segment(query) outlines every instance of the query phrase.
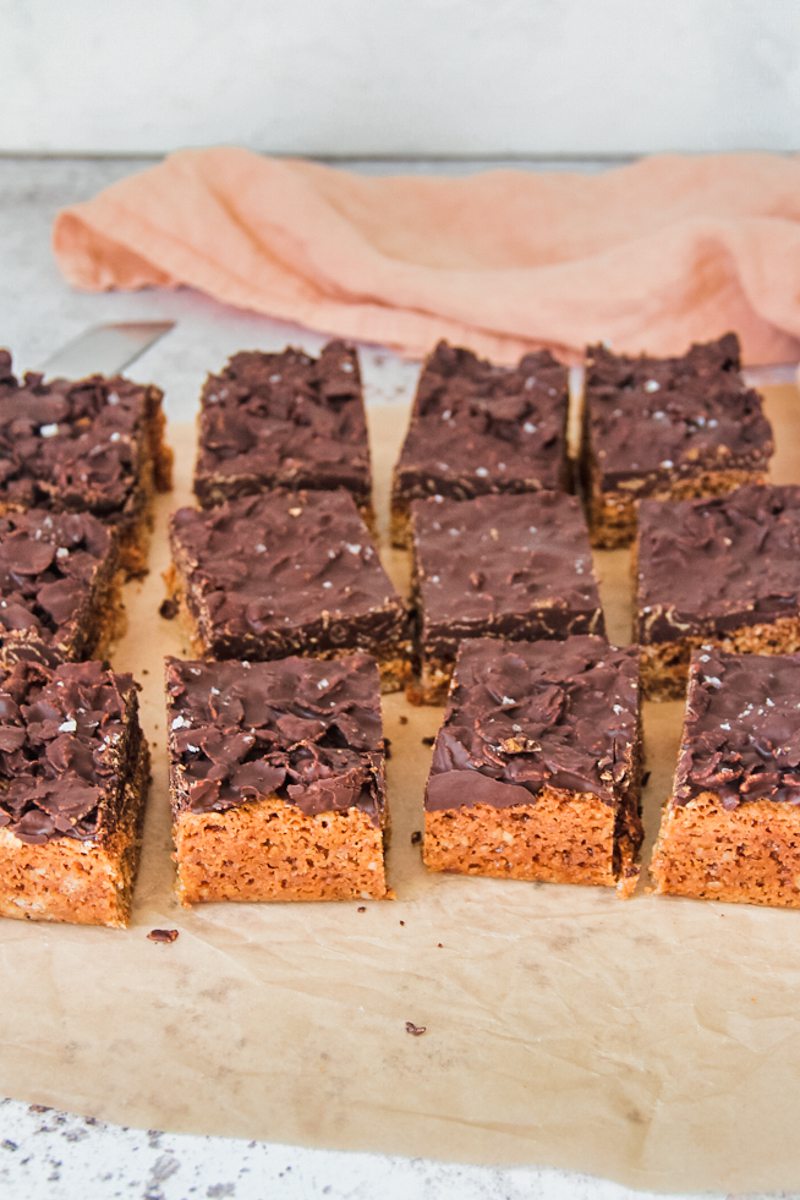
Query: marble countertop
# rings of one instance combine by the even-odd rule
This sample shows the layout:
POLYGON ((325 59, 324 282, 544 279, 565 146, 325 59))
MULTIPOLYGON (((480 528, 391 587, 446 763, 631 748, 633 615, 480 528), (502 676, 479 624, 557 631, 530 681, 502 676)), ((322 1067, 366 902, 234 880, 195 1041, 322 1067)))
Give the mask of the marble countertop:
MULTIPOLYGON (((399 1200, 420 1195, 435 1200, 533 1200, 540 1197, 569 1200, 613 1200, 646 1195, 610 1182, 539 1167, 509 1169, 477 1167, 126 1129, 9 1100, 0 1100, 0 1195, 5 1200, 57 1197, 141 1197, 145 1200, 177 1200, 184 1197, 299 1200, 318 1196, 338 1200, 399 1200)), ((3 319, 0 342, 12 348, 17 366, 33 369, 58 348, 92 324, 114 320, 171 318, 176 328, 137 362, 134 376, 155 379, 166 389, 168 415, 176 421, 191 417, 204 373, 246 345, 279 348, 291 341, 313 351, 324 339, 296 327, 236 312, 187 291, 96 295, 72 292, 58 274, 49 249, 50 226, 57 208, 85 198, 138 166, 130 160, 0 159, 0 309, 3 319)), ((406 403, 411 393, 417 366, 368 346, 362 352, 365 385, 370 401, 406 403)), ((415 164, 392 164, 392 169, 415 170, 415 164)))

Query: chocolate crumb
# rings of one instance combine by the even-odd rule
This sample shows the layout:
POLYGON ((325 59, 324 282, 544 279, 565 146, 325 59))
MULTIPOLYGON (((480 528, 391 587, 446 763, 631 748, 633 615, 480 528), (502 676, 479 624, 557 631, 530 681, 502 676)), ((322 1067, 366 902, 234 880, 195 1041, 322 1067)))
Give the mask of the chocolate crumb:
POLYGON ((421 830, 414 830, 411 834, 410 840, 412 845, 416 845, 421 843, 423 836, 421 830))
POLYGON ((142 670, 142 674, 145 676, 149 675, 149 671, 148 669, 143 667, 142 670))
POLYGON ((399 922, 400 926, 405 926, 405 921, 401 919, 400 920, 399 922))
POLYGON ((178 615, 178 603, 172 598, 166 598, 161 604, 159 608, 159 613, 162 618, 166 620, 172 620, 178 615))
POLYGON ((421 738, 421 743, 426 746, 433 746, 435 741, 435 736, 431 735, 432 736, 426 736, 421 738))
POLYGON ((406 1032, 411 1035, 417 1037, 425 1034, 427 1030, 427 1026, 419 1026, 410 1021, 406 1021, 405 1026, 406 1032))
POLYGON ((179 931, 175 929, 161 929, 157 928, 150 931, 147 935, 148 940, 158 943, 166 944, 173 943, 179 936, 179 931))
POLYGON ((437 944, 437 948, 443 948, 443 943, 439 942, 437 944))
POLYGON ((383 737, 385 757, 387 761, 392 758, 391 743, 391 739, 387 737, 383 737))
POLYGON ((401 714, 398 719, 399 720, 399 724, 404 726, 408 724, 408 719, 407 715, 401 714))
POLYGON ((361 913, 366 912, 366 906, 362 905, 357 907, 357 912, 361 913))
POLYGON ((642 778, 642 787, 646 787, 651 777, 651 771, 648 770, 643 773, 642 778))

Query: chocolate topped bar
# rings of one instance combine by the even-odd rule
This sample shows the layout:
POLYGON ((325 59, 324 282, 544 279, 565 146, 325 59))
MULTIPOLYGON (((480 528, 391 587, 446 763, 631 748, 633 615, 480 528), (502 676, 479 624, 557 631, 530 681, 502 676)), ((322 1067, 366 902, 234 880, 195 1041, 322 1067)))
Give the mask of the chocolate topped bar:
POLYGON ((61 664, 54 669, 30 662, 19 662, 0 675, 0 915, 11 917, 121 926, 127 924, 140 848, 145 799, 149 778, 149 751, 139 725, 137 688, 130 675, 113 673, 95 661, 61 664))
POLYGON ((374 660, 364 655, 353 655, 335 662, 292 657, 269 663, 193 663, 171 659, 167 661, 168 726, 176 804, 194 813, 219 812, 273 794, 309 815, 358 808, 379 825, 384 802, 383 785, 384 752, 377 671, 374 660))
POLYGON ((693 655, 684 731, 675 780, 673 803, 683 805, 706 791, 717 795, 723 808, 729 810, 749 801, 767 800, 794 805, 800 804, 800 655, 781 656, 731 655, 705 646, 693 655))
POLYGON ((126 714, 136 709, 136 687, 130 675, 115 675, 96 662, 62 664, 54 672, 29 663, 17 663, 0 681, 0 828, 6 828, 22 841, 37 845, 59 837, 94 839, 109 832, 118 816, 124 790, 124 769, 129 760, 135 760, 139 747, 126 714))
POLYGON ((479 358, 469 350, 454 347, 441 341, 424 364, 401 456, 395 468, 392 500, 395 541, 404 542, 409 501, 436 494, 457 500, 495 492, 518 493, 543 489, 565 489, 569 482, 566 452, 566 425, 568 402, 567 369, 546 351, 526 355, 516 367, 501 367, 479 358))
POLYGON ((638 667, 635 647, 613 648, 599 637, 579 636, 557 644, 551 641, 515 644, 480 638, 463 644, 443 726, 437 739, 426 799, 428 809, 443 809, 481 802, 503 807, 526 801, 546 786, 595 795, 606 804, 615 804, 630 767, 630 750, 638 727, 638 667))
POLYGON ((425 861, 431 868, 532 879, 610 884, 635 878, 634 858, 643 835, 639 813, 640 736, 637 652, 634 646, 616 650, 599 637, 578 635, 561 642, 510 643, 487 638, 465 641, 460 648, 443 724, 436 741, 426 795, 425 861))
POLYGON ((117 553, 110 529, 88 513, 61 513, 34 509, 23 512, 8 511, 0 517, 0 659, 7 664, 19 657, 33 657, 52 664, 62 658, 77 659, 90 656, 115 630, 120 618, 116 583, 117 553))
POLYGON ((792 653, 800 649, 800 486, 749 486, 717 499, 676 502, 641 501, 639 506, 637 639, 641 643, 643 680, 647 695, 657 698, 682 695, 691 649, 708 640, 731 652, 792 653))
POLYGON ((638 639, 644 642, 671 641, 688 633, 713 636, 742 626, 773 622, 780 617, 800 615, 800 486, 746 486, 722 498, 677 502, 641 501, 639 508, 638 571, 639 622, 638 639))
POLYGON ((220 373, 208 377, 201 395, 200 439, 194 491, 204 507, 232 498, 279 487, 329 490, 344 486, 364 509, 370 507, 371 477, 366 423, 358 359, 354 348, 336 340, 325 346, 317 359, 291 347, 278 354, 256 351, 236 353, 220 373))
POLYGON ((651 866, 656 891, 690 897, 800 908, 800 655, 732 655, 705 645, 692 655, 685 720, 672 794, 665 806, 651 866))
POLYGON ((739 342, 733 333, 712 342, 692 346, 686 355, 670 358, 617 356, 603 346, 591 347, 587 353, 583 474, 590 506, 590 521, 595 544, 614 545, 629 541, 635 529, 634 498, 645 496, 674 499, 722 494, 746 482, 763 482, 773 448, 771 428, 764 414, 760 395, 745 385, 740 374, 739 342))
POLYGON ((704 466, 713 469, 736 464, 765 467, 772 450, 771 428, 763 413, 761 396, 742 382, 739 343, 735 334, 728 334, 714 342, 693 345, 685 355, 671 358, 635 357, 616 355, 601 345, 588 350, 586 388, 590 417, 590 432, 597 445, 597 459, 604 483, 614 484, 646 475, 641 495, 655 487, 660 476, 676 477, 704 466))
POLYGON ((174 589, 188 614, 199 652, 218 658, 273 659, 297 652, 326 657, 357 649, 376 654, 385 669, 384 684, 399 686, 408 673, 409 642, 405 607, 389 581, 351 495, 341 492, 274 493, 242 498, 206 511, 184 508, 172 515, 171 538, 175 568, 174 589))
POLYGON ((461 502, 437 498, 413 502, 414 590, 419 613, 420 642, 429 691, 439 692, 449 673, 459 643, 463 638, 489 636, 526 640, 563 638, 576 633, 604 633, 604 624, 583 514, 577 497, 558 492, 538 492, 522 496, 492 495, 461 502))
POLYGON ((154 488, 169 490, 172 457, 161 441, 163 422, 161 390, 119 377, 105 378, 97 375, 78 381, 59 379, 45 381, 41 374, 28 372, 21 380, 12 373, 10 353, 0 349, 0 509, 48 508, 57 511, 87 511, 120 527, 122 563, 132 574, 141 572, 146 548, 143 529, 149 522, 149 506, 154 488))
POLYGON ((184 904, 216 900, 322 900, 382 898, 387 895, 384 855, 389 819, 385 796, 385 754, 380 705, 380 679, 375 660, 365 655, 348 655, 336 661, 291 657, 272 662, 189 662, 167 659, 167 722, 169 733, 170 776, 179 896, 184 904))

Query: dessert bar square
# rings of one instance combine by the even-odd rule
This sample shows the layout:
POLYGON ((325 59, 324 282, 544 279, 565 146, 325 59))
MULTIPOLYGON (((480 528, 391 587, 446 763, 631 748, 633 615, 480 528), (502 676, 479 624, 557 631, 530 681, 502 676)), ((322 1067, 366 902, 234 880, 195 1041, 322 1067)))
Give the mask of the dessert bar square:
POLYGON ((139 855, 146 793, 149 781, 149 751, 139 725, 137 687, 129 675, 115 674, 94 661, 49 667, 22 661, 0 674, 0 916, 113 926, 127 925, 139 855))
POLYGON ((88 513, 66 513, 32 509, 22 512, 8 511, 0 517, 0 662, 7 666, 21 657, 55 665, 58 661, 105 657, 111 642, 124 631, 124 614, 120 595, 117 547, 111 529, 88 513))
POLYGON ((342 487, 350 491, 364 514, 371 515, 371 474, 366 421, 358 358, 354 348, 336 340, 323 347, 317 359, 293 347, 276 354, 256 351, 236 353, 219 374, 209 376, 202 391, 198 458, 195 475, 195 493, 204 508, 243 495, 277 488, 330 490, 342 487))
POLYGON ((179 896, 184 905, 202 901, 383 899, 387 894, 384 867, 384 845, 389 832, 385 790, 385 757, 377 664, 367 655, 351 655, 334 662, 294 657, 266 663, 233 662, 201 663, 168 659, 166 672, 171 795, 179 896))
POLYGON ((568 489, 570 478, 567 457, 566 429, 568 405, 568 370, 546 351, 526 355, 516 367, 496 366, 467 350, 440 342, 423 367, 403 448, 394 472, 392 495, 392 541, 403 547, 409 542, 409 508, 411 501, 436 494, 453 499, 465 499, 488 493, 520 493, 544 489, 568 489))
POLYGON ((87 511, 116 527, 121 565, 129 576, 145 573, 155 491, 168 491, 171 485, 172 454, 163 441, 162 392, 154 386, 137 384, 121 377, 105 378, 97 375, 78 381, 56 379, 45 381, 41 374, 28 373, 20 380, 13 374, 9 352, 0 350, 0 511, 46 508, 56 511, 87 511))
POLYGON ((517 640, 562 639, 577 633, 604 633, 604 621, 594 572, 585 520, 578 498, 559 492, 540 492, 521 495, 489 495, 461 502, 436 498, 412 503, 413 561, 412 585, 418 617, 419 656, 422 668, 422 700, 435 703, 443 700, 461 639, 488 636, 517 640))
POLYGON ((641 646, 642 680, 645 693, 650 698, 678 698, 684 694, 691 650, 708 641, 730 652, 793 653, 800 650, 800 486, 753 486, 716 499, 675 502, 642 501, 639 505, 637 627, 635 634, 641 646))
POLYGON ((640 815, 641 742, 636 648, 615 649, 596 636, 577 636, 562 642, 516 643, 481 638, 461 644, 442 728, 437 736, 425 800, 424 860, 429 869, 518 879, 617 886, 624 896, 633 891, 638 871, 636 857, 643 836, 640 815))
POLYGON ((745 385, 741 377, 739 343, 735 334, 728 334, 713 342, 695 345, 683 356, 668 358, 618 356, 602 346, 589 348, 586 369, 582 473, 593 545, 607 547, 627 545, 636 534, 636 499, 646 496, 657 499, 684 499, 724 494, 743 484, 764 482, 773 448, 772 435, 759 394, 745 385))
POLYGON ((269 660, 297 653, 332 659, 355 649, 371 653, 379 660, 384 690, 399 690, 411 676, 411 646, 406 607, 390 583, 351 494, 340 492, 272 493, 242 498, 206 511, 183 508, 171 517, 171 538, 174 566, 167 581, 187 621, 196 653, 206 657, 269 660))
POLYGON ((685 721, 672 794, 666 803, 651 866, 656 892, 700 898, 800 908, 800 655, 734 655, 705 646, 692 655, 685 721))

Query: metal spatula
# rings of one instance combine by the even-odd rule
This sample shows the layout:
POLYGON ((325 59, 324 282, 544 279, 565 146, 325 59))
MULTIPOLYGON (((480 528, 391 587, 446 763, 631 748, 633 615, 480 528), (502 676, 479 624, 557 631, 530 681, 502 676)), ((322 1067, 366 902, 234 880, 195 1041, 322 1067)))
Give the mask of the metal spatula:
POLYGON ((42 364, 40 369, 48 375, 75 379, 94 373, 112 375, 122 370, 174 327, 175 321, 139 321, 101 324, 88 329, 57 351, 42 364))

